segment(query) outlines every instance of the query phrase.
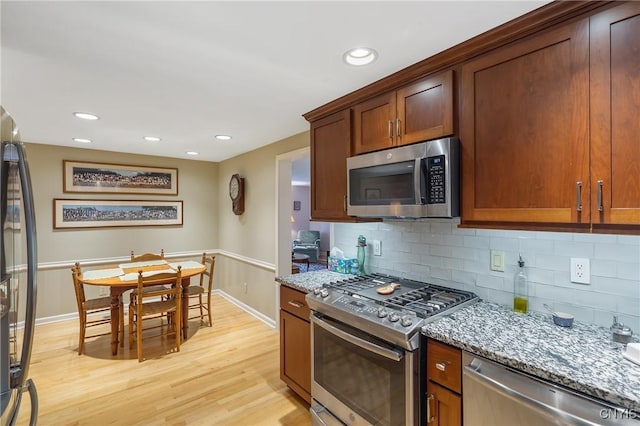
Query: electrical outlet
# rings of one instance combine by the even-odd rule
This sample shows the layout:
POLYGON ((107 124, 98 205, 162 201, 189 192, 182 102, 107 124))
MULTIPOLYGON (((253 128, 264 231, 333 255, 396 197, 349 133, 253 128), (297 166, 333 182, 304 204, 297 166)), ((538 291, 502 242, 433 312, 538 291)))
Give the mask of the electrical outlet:
POLYGON ((373 255, 376 256, 381 256, 381 240, 372 240, 373 250, 373 255))
POLYGON ((588 258, 571 258, 571 282, 575 283, 586 284, 590 284, 590 262, 588 258))

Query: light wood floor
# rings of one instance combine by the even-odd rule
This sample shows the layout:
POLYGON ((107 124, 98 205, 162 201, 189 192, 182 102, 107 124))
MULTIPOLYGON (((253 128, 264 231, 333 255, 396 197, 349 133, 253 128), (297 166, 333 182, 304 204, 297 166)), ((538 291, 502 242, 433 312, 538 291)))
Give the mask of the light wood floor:
MULTIPOLYGON (((39 425, 294 425, 311 425, 308 406, 279 380, 279 333, 221 297, 214 295, 213 327, 200 326, 197 320, 190 321, 189 336, 178 353, 164 353, 173 344, 156 339, 145 341, 146 362, 138 363, 135 349, 121 348, 117 357, 111 357, 108 336, 89 339, 85 345, 85 355, 77 355, 78 321, 36 326, 34 348, 29 375, 35 382, 39 397, 39 425)), ((28 425, 29 399, 25 393, 18 425, 28 425)))

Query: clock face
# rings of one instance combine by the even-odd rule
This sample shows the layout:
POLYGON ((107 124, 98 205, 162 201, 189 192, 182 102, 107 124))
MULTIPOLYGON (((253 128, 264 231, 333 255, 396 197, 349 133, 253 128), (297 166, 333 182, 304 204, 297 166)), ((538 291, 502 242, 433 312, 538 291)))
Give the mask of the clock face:
POLYGON ((237 178, 233 177, 232 178, 229 185, 229 193, 231 198, 233 199, 237 198, 237 197, 239 193, 239 183, 237 178))

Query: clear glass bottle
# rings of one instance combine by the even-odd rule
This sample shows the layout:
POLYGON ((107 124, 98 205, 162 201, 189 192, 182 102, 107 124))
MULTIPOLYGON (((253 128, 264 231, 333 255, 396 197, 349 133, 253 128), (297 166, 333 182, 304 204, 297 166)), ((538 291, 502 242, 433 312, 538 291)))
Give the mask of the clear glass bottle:
POLYGON ((520 255, 518 263, 519 267, 517 272, 514 278, 514 289, 513 308, 514 312, 523 313, 528 313, 528 281, 525 269, 525 263, 520 255))

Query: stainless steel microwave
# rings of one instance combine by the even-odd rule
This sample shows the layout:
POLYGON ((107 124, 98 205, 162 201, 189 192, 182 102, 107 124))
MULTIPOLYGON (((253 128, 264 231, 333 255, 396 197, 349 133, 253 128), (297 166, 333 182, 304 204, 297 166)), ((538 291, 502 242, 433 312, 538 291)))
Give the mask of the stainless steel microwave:
POLYGON ((459 216, 460 180, 459 159, 460 153, 459 140, 455 138, 444 138, 356 156, 347 159, 347 183, 348 187, 347 210, 349 215, 363 217, 384 217, 417 218, 430 217, 449 218, 459 216))

